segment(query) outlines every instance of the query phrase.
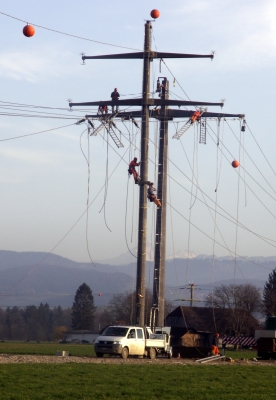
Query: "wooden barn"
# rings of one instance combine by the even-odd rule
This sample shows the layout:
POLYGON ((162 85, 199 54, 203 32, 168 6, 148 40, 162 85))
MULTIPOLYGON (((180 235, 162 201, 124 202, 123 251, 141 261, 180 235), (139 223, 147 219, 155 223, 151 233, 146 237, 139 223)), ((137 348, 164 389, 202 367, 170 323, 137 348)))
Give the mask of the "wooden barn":
POLYGON ((206 357, 211 351, 212 342, 216 331, 213 312, 217 318, 221 320, 219 313, 222 310, 202 307, 190 307, 180 306, 166 316, 165 325, 171 327, 171 344, 173 348, 173 357, 177 357, 179 353, 181 357, 192 358, 199 358, 206 357))

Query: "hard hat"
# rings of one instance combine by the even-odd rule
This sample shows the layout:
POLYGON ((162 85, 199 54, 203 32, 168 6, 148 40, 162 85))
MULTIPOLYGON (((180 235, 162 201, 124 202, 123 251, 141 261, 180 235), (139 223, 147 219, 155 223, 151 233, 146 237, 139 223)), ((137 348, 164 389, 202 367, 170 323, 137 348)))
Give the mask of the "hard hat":
POLYGON ((216 333, 215 336, 218 337, 219 337, 219 333, 216 333))

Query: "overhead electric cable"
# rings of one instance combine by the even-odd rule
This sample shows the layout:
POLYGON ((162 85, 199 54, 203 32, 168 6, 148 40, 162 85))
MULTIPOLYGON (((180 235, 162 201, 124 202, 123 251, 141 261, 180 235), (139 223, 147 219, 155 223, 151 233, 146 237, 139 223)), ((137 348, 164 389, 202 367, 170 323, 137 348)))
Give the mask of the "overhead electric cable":
MULTIPOLYGON (((251 260, 247 260, 249 259, 245 257, 238 254, 236 255, 241 259, 245 260, 245 261, 262 268, 270 270, 274 270, 273 269, 262 265, 251 260)), ((174 211, 188 222, 188 218, 187 218, 182 214, 174 207, 169 203, 167 201, 167 203, 174 211)), ((194 224, 191 222, 192 225, 199 231, 208 238, 213 241, 213 238, 212 238, 206 233, 199 228, 194 224)), ((217 241, 216 240, 216 244, 217 244, 221 247, 229 251, 234 255, 234 252, 229 249, 222 244, 217 241)))
MULTIPOLYGON (((274 245, 266 241, 276 242, 276 240, 271 239, 257 233, 248 228, 244 225, 238 222, 234 217, 221 207, 222 206, 217 205, 218 209, 219 208, 231 218, 235 221, 230 220, 222 214, 219 213, 220 215, 231 222, 236 224, 237 222, 239 223, 239 226, 258 237, 262 240, 266 242, 268 244, 274 247, 276 247, 274 245)), ((191 179, 170 159, 168 158, 169 161, 178 169, 180 173, 184 175, 186 179, 187 179, 192 183, 191 179)), ((276 218, 266 207, 258 197, 248 185, 247 186, 249 189, 257 198, 261 203, 274 218, 276 218)), ((187 189, 171 176, 170 177, 176 184, 180 186, 186 191, 190 193, 187 189)), ((198 187, 203 194, 214 204, 214 200, 211 198, 198 186, 198 187)), ((155 144, 150 138, 149 140, 152 144, 158 148, 157 144, 155 144)), ((148 160, 152 163, 155 164, 151 159, 148 160)), ((204 202, 197 197, 198 200, 203 203, 204 202)), ((134 146, 135 148, 139 150, 137 146, 134 146)), ((112 148, 117 154, 118 154, 116 150, 112 148)), ((125 140, 128 140, 126 136, 122 135, 127 139, 125 140)), ((213 209, 209 206, 213 211, 215 209, 213 209)), ((225 158, 226 156, 222 153, 225 158)), ((220 151, 222 151, 221 148, 220 151)))
MULTIPOLYGON (((69 234, 75 227, 82 218, 87 212, 87 207, 85 210, 67 232, 50 251, 32 268, 19 280, 14 284, 7 289, 7 290, 0 294, 0 298, 7 294, 8 293, 15 287, 20 283, 35 270, 36 270, 49 255, 53 253, 53 252, 59 245, 69 234)), ((122 160, 126 162, 123 157, 124 157, 128 150, 128 146, 127 148, 123 155, 121 156, 117 153, 119 155, 120 159, 115 167, 111 173, 110 172, 109 178, 109 180, 118 167, 122 160)), ((89 208, 94 202, 105 187, 105 185, 104 184, 101 188, 90 203, 89 208)))
POLYGON ((59 127, 50 129, 37 132, 29 134, 22 135, 10 138, 2 139, 0 139, 0 142, 8 141, 10 140, 19 139, 25 137, 31 136, 39 134, 56 130, 71 126, 75 125, 75 123, 71 124, 70 124, 63 126, 59 127))
POLYGON ((88 234, 89 211, 89 206, 88 208, 89 203, 90 193, 90 154, 89 137, 90 137, 89 133, 89 129, 88 127, 81 133, 80 138, 80 147, 85 159, 87 163, 88 172, 87 179, 88 188, 87 189, 87 198, 86 205, 87 209, 86 218, 86 244, 87 250, 90 260, 94 267, 96 267, 96 266, 92 258, 89 247, 88 234), (82 148, 81 141, 82 136, 84 132, 85 132, 88 131, 87 137, 88 141, 88 148, 87 157, 85 154, 82 148))
POLYGON ((250 129, 250 128, 246 122, 246 124, 253 138, 259 149, 263 155, 265 159, 270 167, 273 173, 276 175, 276 173, 272 166, 271 165, 269 161, 265 155, 263 151, 257 141, 255 137, 250 129))
MULTIPOLYGON (((265 205, 262 201, 250 187, 245 181, 246 186, 253 194, 264 207, 270 214, 271 215, 276 219, 276 217, 265 205)), ((266 192, 272 199, 276 201, 276 199, 273 198, 258 182, 246 171, 247 174, 254 180, 256 184, 266 192)), ((228 149, 224 146, 225 149, 231 154, 228 149)), ((211 135, 210 136, 213 141, 214 141, 211 135)), ((223 154, 226 159, 227 159, 224 153, 223 154)), ((244 181, 242 177, 240 178, 244 181)), ((208 130, 207 133, 209 134, 208 130)), ((220 151, 222 151, 221 148, 220 151)), ((239 167, 242 168, 242 166, 239 167)), ((229 163, 229 160, 228 161, 229 163)))
POLYGON ((131 50, 142 51, 142 50, 134 48, 127 47, 104 42, 86 38, 80 36, 74 35, 60 31, 43 26, 30 22, 23 20, 8 14, 0 11, 0 15, 1 14, 5 16, 16 20, 25 23, 30 24, 36 27, 46 30, 63 35, 87 41, 109 46, 131 50))
MULTIPOLYGON (((60 117, 50 116, 38 115, 34 115, 15 113, 8 113, 0 112, 0 114, 1 116, 14 117, 34 118, 48 119, 52 119, 69 120, 76 119, 76 117, 60 117)), ((79 118, 78 116, 77 118, 79 118)))
MULTIPOLYGON (((275 194, 276 194, 276 192, 264 175, 262 173, 254 161, 250 156, 246 150, 243 146, 241 142, 241 137, 239 140, 232 129, 226 119, 226 122, 228 126, 232 132, 234 136, 240 145, 241 146, 242 146, 244 151, 247 155, 251 161, 263 178, 275 194)), ((251 177, 250 174, 249 176, 251 177)))
MULTIPOLYGON (((172 162, 172 160, 169 160, 178 170, 190 180, 184 173, 184 172, 179 169, 179 167, 177 167, 175 163, 172 162)), ((260 235, 256 234, 252 231, 247 228, 245 228, 245 229, 254 234, 262 240, 266 241, 260 235)), ((253 264, 258 265, 263 268, 267 268, 260 264, 252 262, 252 265, 253 264)), ((251 263, 251 261, 247 259, 244 257, 237 255, 241 258, 243 258, 247 260, 247 261, 251 263)), ((229 249, 229 253, 234 254, 234 252, 229 249)), ((227 246, 220 245, 223 247, 226 249, 227 249, 227 246)), ((270 245, 274 247, 276 247, 270 243, 266 242, 270 245)), ((206 197, 213 201, 213 200, 209 198, 210 197, 206 195, 206 197)), ((203 193, 204 193, 200 188, 199 186, 200 191, 203 193)), ((123 136, 127 139, 127 138, 124 134, 123 136)), ((149 161, 153 162, 150 158, 149 161)), ((149 139, 152 143, 153 143, 151 139, 149 139)), ((206 206, 210 208, 208 205, 206 206)), ((238 224, 242 226, 244 225, 238 224)), ((231 217, 231 218, 235 219, 232 217, 231 217)), ((157 144, 156 146, 158 147, 157 144)), ((175 181, 173 178, 172 179, 175 181)), ((177 183, 179 184, 178 181, 177 183)), ((221 206, 220 208, 222 209, 221 206)), ((184 218, 186 219, 185 216, 184 218)), ((238 220, 237 222, 239 223, 238 220)), ((208 234, 207 236, 209 237, 208 234)), ((185 153, 185 150, 184 151, 185 153)))
MULTIPOLYGON (((66 114, 54 113, 42 111, 31 110, 18 108, 13 108, 6 106, 0 106, 0 109, 8 110, 19 111, 27 112, 32 113, 34 114, 30 114, 35 116, 35 113, 39 114, 43 114, 51 116, 56 116, 63 117, 67 116, 66 114)), ((79 118, 79 116, 71 115, 70 118, 79 118)), ((3 113, 3 111, 0 112, 3 113)), ((20 115, 22 114, 17 114, 20 115)))
POLYGON ((174 79, 174 81, 178 83, 179 86, 185 95, 188 99, 188 100, 192 101, 191 100, 183 88, 179 82, 175 77, 171 70, 169 68, 166 63, 163 59, 161 59, 164 64, 174 79))
MULTIPOLYGON (((233 253, 230 249, 226 242, 226 241, 223 236, 221 231, 218 226, 216 220, 216 212, 214 218, 211 212, 208 204, 202 191, 201 193, 203 197, 204 201, 204 202, 216 227, 224 243, 225 247, 228 251, 230 255, 235 263, 235 271, 237 266, 236 257, 234 258, 232 254, 233 253)), ((180 141, 185 155, 193 174, 194 174, 194 172, 192 168, 189 160, 183 145, 182 141, 180 141)), ((214 245, 215 239, 214 237, 213 245, 214 245)), ((236 247, 235 250, 234 254, 236 254, 236 247)), ((189 224, 191 223, 189 217, 189 224)), ((197 180, 197 185, 199 186, 198 182, 197 180)), ((237 223, 236 226, 237 228, 237 223)), ((200 190, 200 187, 199 188, 200 190)), ((238 222, 238 219, 237 220, 238 222)))

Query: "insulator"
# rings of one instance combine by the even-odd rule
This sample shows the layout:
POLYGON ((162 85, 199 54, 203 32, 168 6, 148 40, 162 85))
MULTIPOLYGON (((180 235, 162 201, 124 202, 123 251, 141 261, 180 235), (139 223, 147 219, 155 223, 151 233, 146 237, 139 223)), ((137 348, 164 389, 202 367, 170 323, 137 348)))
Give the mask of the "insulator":
POLYGON ((161 92, 161 87, 159 79, 157 81, 157 87, 156 92, 161 92))
POLYGON ((241 131, 244 132, 245 132, 246 128, 246 122, 247 121, 243 120, 243 124, 241 128, 241 131))

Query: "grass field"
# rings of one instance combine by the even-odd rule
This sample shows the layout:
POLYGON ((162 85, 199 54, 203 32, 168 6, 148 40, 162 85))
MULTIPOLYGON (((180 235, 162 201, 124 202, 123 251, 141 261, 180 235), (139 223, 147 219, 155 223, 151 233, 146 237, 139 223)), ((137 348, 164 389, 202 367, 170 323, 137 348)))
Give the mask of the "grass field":
MULTIPOLYGON (((56 351, 67 351, 74 356, 80 356, 80 357, 88 355, 95 355, 94 350, 94 346, 92 345, 67 344, 49 343, 23 342, 18 342, 9 341, 5 342, 0 342, 0 354, 12 354, 27 355, 25 354, 34 355, 56 355, 56 351)), ((0 399, 1 400, 1 395, 0 399)))
POLYGON ((220 366, 196 365, 123 365, 75 364, 26 364, 22 365, 14 364, 2 364, 0 378, 0 396, 1 400, 11 399, 15 400, 40 399, 98 399, 152 399, 171 400, 185 399, 204 400, 215 399, 222 400, 226 399, 253 400, 271 399, 275 398, 275 389, 273 384, 275 377, 275 368, 263 366, 240 366, 229 364, 220 366))
MULTIPOLYGON (((21 355, 25 354, 34 355, 56 355, 56 351, 67 351, 74 356, 91 356, 95 355, 94 346, 92 345, 67 344, 49 343, 23 342, 18 342, 8 341, 6 342, 0 342, 0 354, 17 354, 21 355)), ((238 359, 243 358, 248 359, 256 357, 256 351, 248 350, 235 350, 227 349, 225 355, 234 359, 238 359)))
MULTIPOLYGON (((271 366, 249 365, 235 365, 235 363, 224 363, 220 365, 172 364, 161 365, 155 364, 127 365, 123 363, 118 365, 106 364, 89 364, 77 363, 55 364, 0 364, 0 400, 59 399, 76 399, 80 400, 97 399, 126 399, 130 400, 141 399, 177 400, 184 399, 203 400, 216 399, 220 400, 233 399, 245 400, 250 399, 266 400, 275 398, 275 391, 273 383, 275 378, 275 367, 271 366)), ((19 354, 55 355, 57 350, 67 350, 75 356, 94 355, 93 345, 63 345, 51 343, 40 343, 0 342, 0 353, 19 354)), ((255 357, 257 352, 227 350, 226 355, 234 359, 255 357)))

